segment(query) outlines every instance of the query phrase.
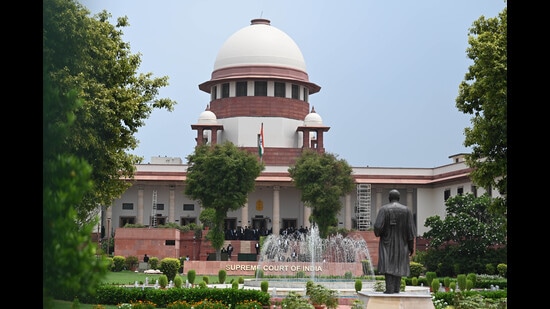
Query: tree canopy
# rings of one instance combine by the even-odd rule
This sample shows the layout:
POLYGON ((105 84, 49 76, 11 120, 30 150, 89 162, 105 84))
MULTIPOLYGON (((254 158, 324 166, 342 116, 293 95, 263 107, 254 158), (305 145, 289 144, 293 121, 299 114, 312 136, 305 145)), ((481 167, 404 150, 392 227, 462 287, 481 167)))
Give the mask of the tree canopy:
POLYGON ((217 250, 217 259, 219 259, 224 240, 224 221, 228 211, 238 210, 244 206, 248 199, 248 194, 255 189, 255 181, 265 166, 260 163, 255 155, 240 149, 230 142, 226 142, 222 144, 210 145, 198 145, 193 153, 187 156, 188 163, 187 176, 185 183, 185 194, 197 201, 206 209, 214 209, 215 213, 212 219, 213 228, 207 235, 207 239, 211 241, 212 246, 217 250))
POLYGON ((473 170, 470 175, 474 183, 486 189, 496 188, 502 197, 495 200, 494 205, 496 210, 504 214, 506 210, 507 176, 507 8, 505 7, 498 17, 492 18, 481 17, 475 21, 469 30, 467 56, 474 61, 459 86, 459 94, 456 100, 456 106, 460 112, 474 115, 471 119, 472 127, 465 129, 465 140, 463 144, 467 147, 472 146, 472 152, 466 156, 466 162, 473 170))
POLYGON ((352 176, 352 167, 343 159, 338 159, 337 156, 331 153, 320 153, 307 149, 302 152, 301 156, 297 158, 296 164, 288 169, 290 175, 297 188, 302 191, 301 200, 306 206, 311 208, 311 213, 310 222, 317 224, 321 238, 328 238, 328 231, 331 226, 337 226, 337 216, 341 209, 342 205, 340 198, 351 192, 354 187, 354 180, 352 176))
MULTIPOLYGON (((74 112, 76 120, 60 145, 68 153, 85 160, 92 166, 93 189, 86 193, 78 204, 77 211, 80 222, 89 219, 89 213, 100 205, 110 205, 113 199, 121 195, 128 188, 129 184, 119 180, 123 177, 131 178, 135 170, 135 164, 143 159, 127 152, 136 148, 138 142, 134 135, 155 108, 165 108, 171 112, 176 102, 169 99, 157 99, 159 89, 168 85, 168 77, 153 78, 151 73, 137 73, 141 61, 140 54, 131 54, 129 43, 123 41, 123 33, 121 29, 129 25, 127 17, 119 17, 115 26, 108 21, 112 14, 104 11, 91 18, 89 11, 75 0, 45 0, 43 4, 43 56, 44 70, 57 88, 62 94, 75 89, 82 103, 74 112)), ((50 123, 63 121, 64 114, 51 115, 50 123)))

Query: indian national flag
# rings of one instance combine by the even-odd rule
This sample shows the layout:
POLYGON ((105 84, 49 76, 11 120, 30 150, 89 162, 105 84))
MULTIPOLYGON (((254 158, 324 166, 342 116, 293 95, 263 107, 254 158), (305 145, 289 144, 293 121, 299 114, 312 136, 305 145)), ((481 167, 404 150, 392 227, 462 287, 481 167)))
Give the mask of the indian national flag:
POLYGON ((260 159, 263 157, 264 151, 264 139, 263 128, 263 124, 262 122, 260 132, 258 135, 258 152, 260 159))

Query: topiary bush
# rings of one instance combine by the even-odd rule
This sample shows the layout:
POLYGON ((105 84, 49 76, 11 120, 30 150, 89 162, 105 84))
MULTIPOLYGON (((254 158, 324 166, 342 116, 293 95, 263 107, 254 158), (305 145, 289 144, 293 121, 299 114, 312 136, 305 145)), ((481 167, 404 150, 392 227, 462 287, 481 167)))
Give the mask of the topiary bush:
POLYGON ((208 284, 209 282, 209 277, 207 276, 203 276, 202 278, 205 283, 208 284))
POLYGON ((183 284, 183 280, 181 276, 176 276, 174 279, 174 286, 178 288, 181 288, 183 284))
POLYGON ((362 290, 362 281, 360 279, 356 279, 355 281, 355 285, 354 285, 356 293, 357 292, 358 292, 362 290))
POLYGON ((159 286, 163 289, 165 289, 168 284, 168 277, 165 275, 163 274, 159 276, 158 280, 159 286))
POLYGON ((430 287, 431 287, 432 292, 434 292, 434 293, 439 291, 440 283, 439 279, 435 278, 434 278, 431 283, 430 287))
POLYGON ((238 283, 240 284, 244 284, 244 279, 241 275, 239 278, 238 276, 238 283))
POLYGON ((159 269, 159 261, 158 257, 152 257, 149 259, 149 263, 150 269, 157 270, 159 269))
POLYGON ((457 277, 457 281, 458 289, 461 291, 465 291, 466 289, 466 281, 467 279, 465 274, 458 274, 457 277))
POLYGON ((127 270, 135 270, 139 264, 139 259, 136 257, 138 256, 127 256, 125 260, 125 266, 127 270))
POLYGON ((114 256, 111 270, 114 272, 119 272, 125 269, 125 257, 121 256, 114 256))
POLYGON ((196 271, 194 270, 189 270, 187 273, 187 279, 190 284, 194 284, 196 277, 196 271))
POLYGON ((260 285, 261 289, 261 291, 266 292, 267 294, 269 286, 269 285, 268 281, 261 281, 260 285))
POLYGON ((232 284, 232 288, 234 289, 238 289, 239 285, 240 284, 236 281, 233 281, 232 284))
POLYGON ((176 258, 165 258, 161 261, 159 269, 163 274, 167 276, 169 281, 173 281, 175 277, 180 266, 180 261, 176 258))
POLYGON ((497 265, 497 271, 499 275, 505 278, 507 278, 507 264, 501 263, 497 265))
POLYGON ((431 287, 432 280, 436 278, 437 276, 436 272, 431 271, 427 271, 429 272, 426 272, 426 278, 428 285, 429 286, 431 287))
POLYGON ((412 262, 411 260, 410 265, 410 273, 409 277, 420 277, 420 275, 424 273, 425 269, 424 265, 420 264, 422 263, 412 262))
POLYGON ((218 273, 218 280, 220 284, 226 283, 225 282, 227 274, 226 270, 222 269, 220 269, 218 273))
POLYGON ((418 286, 418 278, 416 277, 412 277, 411 281, 411 285, 414 286, 418 286))

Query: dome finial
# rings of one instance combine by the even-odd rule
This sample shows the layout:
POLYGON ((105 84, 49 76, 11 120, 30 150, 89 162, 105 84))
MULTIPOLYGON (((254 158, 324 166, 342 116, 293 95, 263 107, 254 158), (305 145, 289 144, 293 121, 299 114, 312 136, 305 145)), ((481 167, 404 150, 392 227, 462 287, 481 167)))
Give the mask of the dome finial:
POLYGON ((210 104, 207 104, 206 107, 205 111, 209 111, 210 109, 210 104))
POLYGON ((314 108, 314 106, 312 106, 311 113, 316 113, 316 112, 314 108))

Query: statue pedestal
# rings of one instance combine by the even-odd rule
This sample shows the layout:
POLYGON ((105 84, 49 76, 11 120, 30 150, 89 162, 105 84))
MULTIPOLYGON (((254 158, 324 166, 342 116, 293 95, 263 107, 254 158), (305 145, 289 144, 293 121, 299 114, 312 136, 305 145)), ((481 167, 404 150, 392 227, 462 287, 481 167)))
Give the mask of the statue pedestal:
POLYGON ((407 287, 404 293, 402 292, 394 294, 384 294, 383 292, 365 291, 361 291, 357 292, 358 298, 366 304, 366 309, 435 309, 429 289, 424 287, 407 287))

